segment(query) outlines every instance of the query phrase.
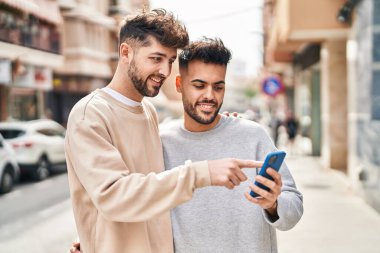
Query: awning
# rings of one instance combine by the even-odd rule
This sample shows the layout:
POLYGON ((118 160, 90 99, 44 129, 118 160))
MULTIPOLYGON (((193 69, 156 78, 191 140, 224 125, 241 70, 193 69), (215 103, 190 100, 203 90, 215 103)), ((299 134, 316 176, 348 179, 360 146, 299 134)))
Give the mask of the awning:
POLYGON ((23 12, 29 13, 33 13, 38 12, 38 8, 39 9, 37 5, 34 1, 24 0, 0 0, 0 2, 19 10, 23 12))
POLYGON ((17 9, 23 12, 31 14, 39 18, 51 23, 56 24, 62 24, 62 17, 60 12, 58 3, 57 1, 43 0, 0 0, 0 2, 17 9))
POLYGON ((55 69, 62 67, 64 60, 63 56, 61 55, 51 53, 18 45, 4 42, 0 42, 0 56, 3 58, 13 60, 20 57, 23 63, 25 63, 37 66, 43 66, 55 69))

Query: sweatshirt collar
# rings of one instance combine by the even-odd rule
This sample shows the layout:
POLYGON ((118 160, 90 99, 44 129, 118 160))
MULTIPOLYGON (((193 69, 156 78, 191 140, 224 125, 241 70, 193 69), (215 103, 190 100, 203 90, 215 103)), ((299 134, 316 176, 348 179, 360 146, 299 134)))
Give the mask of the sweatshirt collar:
POLYGON ((120 93, 115 90, 108 87, 104 87, 104 88, 100 89, 105 92, 111 96, 115 99, 125 104, 125 105, 134 107, 138 106, 142 106, 142 103, 140 102, 135 101, 127 97, 120 93))
POLYGON ((213 133, 217 132, 225 127, 231 120, 230 118, 224 115, 222 115, 217 125, 215 125, 212 129, 202 132, 192 132, 188 130, 184 127, 184 122, 181 123, 180 132, 184 137, 197 138, 195 139, 202 138, 205 136, 215 134, 213 133))
POLYGON ((114 104, 123 108, 124 108, 133 113, 140 114, 144 112, 144 102, 141 103, 141 106, 133 106, 127 105, 124 103, 116 99, 112 96, 106 92, 101 89, 97 89, 95 92, 104 97, 109 101, 114 104))

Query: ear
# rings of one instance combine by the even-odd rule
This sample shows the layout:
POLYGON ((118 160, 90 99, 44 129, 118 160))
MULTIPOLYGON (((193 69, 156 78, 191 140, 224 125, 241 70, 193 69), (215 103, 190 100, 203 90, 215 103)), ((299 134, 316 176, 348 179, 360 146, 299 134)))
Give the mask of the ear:
POLYGON ((179 93, 183 93, 181 91, 181 80, 182 82, 181 77, 182 76, 178 75, 176 77, 176 81, 175 83, 177 92, 179 93))
POLYGON ((131 56, 132 48, 126 43, 121 43, 119 49, 120 60, 128 62, 128 61, 131 56))

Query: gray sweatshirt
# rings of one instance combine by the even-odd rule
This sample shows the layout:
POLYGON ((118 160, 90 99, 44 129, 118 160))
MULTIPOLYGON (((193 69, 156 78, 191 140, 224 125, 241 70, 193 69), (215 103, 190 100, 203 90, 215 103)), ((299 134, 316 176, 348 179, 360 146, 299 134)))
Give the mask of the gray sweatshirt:
MULTIPOLYGON (((302 195, 298 190, 287 166, 283 164, 280 170, 283 183, 282 192, 278 199, 278 211, 279 219, 274 221, 261 207, 252 203, 245 199, 244 192, 249 191, 248 182, 253 182, 256 174, 256 169, 243 169, 249 179, 232 190, 222 187, 207 187, 196 190, 191 200, 173 209, 171 213, 175 251, 177 253, 206 253, 210 252, 227 253, 237 252, 242 253, 248 252, 261 253, 277 252, 276 229, 283 230, 289 230, 299 221, 303 213, 303 206, 302 195)), ((212 129, 206 132, 191 132, 184 129, 182 120, 169 123, 162 125, 160 129, 164 152, 165 166, 167 170, 182 164, 187 160, 197 161, 217 159, 231 157, 243 159, 264 160, 266 154, 276 149, 266 131, 258 124, 251 121, 230 117, 222 116, 220 122, 212 129)))

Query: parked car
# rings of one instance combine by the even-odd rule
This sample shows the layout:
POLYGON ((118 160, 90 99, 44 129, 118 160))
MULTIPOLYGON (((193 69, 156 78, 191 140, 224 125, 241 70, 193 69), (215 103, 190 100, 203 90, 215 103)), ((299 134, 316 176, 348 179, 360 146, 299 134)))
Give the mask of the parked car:
POLYGON ((53 165, 61 164, 65 164, 64 142, 65 128, 56 122, 48 119, 37 120, 22 122, 4 122, 0 123, 0 132, 8 143, 11 144, 15 151, 16 155, 16 159, 19 165, 22 174, 29 174, 36 180, 43 180, 49 176, 53 165))
POLYGON ((3 138, 0 133, 0 194, 3 194, 8 192, 12 190, 14 184, 18 179, 20 171, 19 172, 19 167, 16 161, 15 153, 11 146, 7 143, 5 142, 3 138))

